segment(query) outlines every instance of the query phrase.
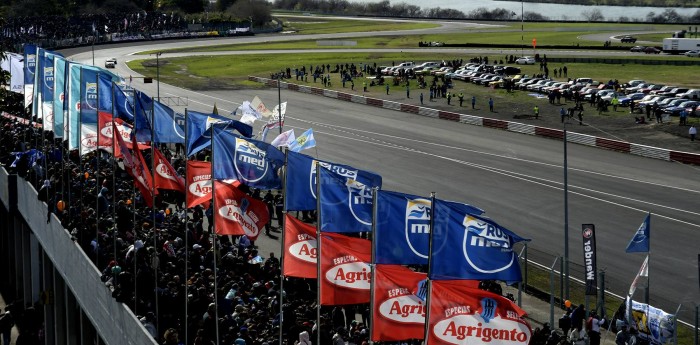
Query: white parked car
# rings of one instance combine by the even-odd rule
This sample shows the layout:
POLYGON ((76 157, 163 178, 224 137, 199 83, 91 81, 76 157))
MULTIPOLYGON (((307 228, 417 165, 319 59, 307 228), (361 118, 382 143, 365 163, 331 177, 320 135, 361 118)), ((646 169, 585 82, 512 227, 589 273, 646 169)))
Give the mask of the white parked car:
POLYGON ((690 57, 700 57, 700 50, 691 50, 689 51, 684 53, 685 56, 690 57))
POLYGON ((515 60, 516 64, 535 64, 536 62, 535 58, 534 57, 526 56, 525 57, 521 57, 515 60))

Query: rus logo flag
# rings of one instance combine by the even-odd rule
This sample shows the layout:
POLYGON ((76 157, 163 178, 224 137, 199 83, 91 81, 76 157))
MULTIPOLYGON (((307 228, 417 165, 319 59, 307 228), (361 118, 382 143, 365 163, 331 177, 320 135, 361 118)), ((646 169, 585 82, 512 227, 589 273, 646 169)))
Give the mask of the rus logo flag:
POLYGON ((430 230, 431 204, 430 199, 413 195, 379 190, 377 195, 375 235, 376 245, 375 262, 382 264, 427 264, 430 230))
POLYGON ((246 235, 250 240, 255 241, 260 233, 260 231, 269 219, 269 215, 266 204, 247 195, 236 187, 231 181, 214 181, 215 215, 216 233, 219 235, 246 235))
POLYGON ((321 233, 321 294, 320 301, 321 305, 340 305, 368 303, 370 299, 371 269, 369 263, 371 259, 371 248, 370 241, 334 233, 321 233))
POLYGON ((473 287, 463 281, 431 281, 431 290, 429 330, 429 336, 427 344, 433 345, 440 344, 452 344, 457 345, 468 344, 527 345, 531 338, 531 329, 524 317, 526 313, 511 301, 501 296, 473 287))
POLYGON ((639 252, 649 252, 650 240, 650 212, 643 222, 639 227, 632 239, 630 241, 626 249, 626 253, 639 252))
POLYGON ((316 267, 317 261, 317 251, 316 228, 309 224, 305 223, 286 213, 285 218, 285 242, 284 247, 287 251, 284 256, 284 274, 285 276, 317 279, 317 271, 316 267))
POLYGON ((287 194, 285 201, 287 210, 312 210, 316 209, 316 163, 342 177, 354 180, 366 186, 381 186, 382 181, 382 177, 372 172, 360 170, 349 166, 335 163, 316 160, 309 156, 299 153, 288 151, 287 172, 286 184, 287 194))
POLYGON ((517 256, 513 248, 514 243, 526 240, 491 220, 477 215, 482 210, 476 209, 470 205, 440 200, 434 200, 434 212, 435 218, 432 236, 432 257, 430 271, 430 279, 463 279, 486 280, 500 280, 508 282, 516 282, 521 280, 521 273, 517 256))
POLYGON ((368 186, 363 184, 356 180, 346 178, 327 169, 322 167, 320 170, 320 190, 321 196, 320 201, 321 209, 320 214, 321 231, 338 232, 370 232, 372 221, 372 187, 378 187, 382 186, 368 186))

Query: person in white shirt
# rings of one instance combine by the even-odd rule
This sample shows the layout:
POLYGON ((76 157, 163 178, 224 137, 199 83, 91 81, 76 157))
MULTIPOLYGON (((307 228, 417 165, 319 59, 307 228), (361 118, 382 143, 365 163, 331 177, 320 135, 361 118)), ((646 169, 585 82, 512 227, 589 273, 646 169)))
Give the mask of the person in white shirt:
POLYGON ((598 316, 595 311, 591 311, 589 319, 586 323, 590 325, 590 327, 588 334, 590 341, 590 345, 600 345, 601 336, 600 335, 600 327, 605 323, 605 319, 598 319, 598 316))
POLYGON ((582 327, 578 327, 573 329, 572 329, 569 334, 569 340, 570 344, 575 345, 586 345, 587 338, 587 334, 584 328, 582 327))

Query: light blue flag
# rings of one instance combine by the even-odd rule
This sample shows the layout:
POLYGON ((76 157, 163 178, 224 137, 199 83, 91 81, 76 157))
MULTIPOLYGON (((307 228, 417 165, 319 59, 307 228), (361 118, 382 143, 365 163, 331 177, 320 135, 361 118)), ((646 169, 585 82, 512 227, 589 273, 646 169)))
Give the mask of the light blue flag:
POLYGON ((42 105, 41 113, 45 130, 52 131, 54 130, 54 119, 55 115, 53 106, 55 77, 54 60, 55 57, 63 57, 59 54, 51 51, 44 51, 43 57, 41 63, 43 77, 41 81, 41 91, 42 105))
POLYGON ((45 50, 37 47, 36 52, 36 60, 34 73, 33 90, 34 90, 32 104, 32 115, 41 118, 41 112, 42 86, 44 77, 43 72, 43 68, 44 60, 43 58, 45 50))
POLYGON ((314 137, 313 130, 310 128, 299 136, 288 146, 289 150, 293 152, 299 152, 302 150, 315 147, 316 146, 316 142, 314 137))
POLYGON ((634 236, 629 243, 626 249, 626 253, 639 252, 649 252, 650 244, 650 213, 649 213, 642 224, 639 227, 634 236))
POLYGON ((55 56, 54 59, 54 85, 53 89, 54 97, 53 95, 54 119, 54 135, 58 138, 63 138, 64 134, 64 107, 66 79, 66 72, 67 62, 63 57, 55 56))
POLYGON ((68 63, 67 72, 67 81, 68 85, 67 102, 64 106, 64 108, 67 112, 67 120, 68 124, 65 127, 68 133, 67 132, 69 150, 73 150, 78 148, 79 134, 78 130, 80 110, 80 91, 81 69, 83 65, 75 63, 68 63))

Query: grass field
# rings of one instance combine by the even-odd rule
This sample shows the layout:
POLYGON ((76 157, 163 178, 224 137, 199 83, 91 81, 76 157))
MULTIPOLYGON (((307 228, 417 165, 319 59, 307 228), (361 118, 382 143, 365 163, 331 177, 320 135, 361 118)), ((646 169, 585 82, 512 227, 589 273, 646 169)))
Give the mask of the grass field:
POLYGON ((283 31, 293 31, 299 34, 317 34, 347 32, 365 32, 386 31, 401 30, 422 29, 439 27, 440 25, 429 22, 412 22, 390 21, 360 20, 336 19, 329 17, 320 17, 316 16, 302 17, 294 17, 278 16, 283 22, 283 31))
MULTIPOLYGON (((310 65, 329 64, 333 66, 340 63, 373 64, 388 66, 404 61, 438 61, 454 59, 462 59, 467 62, 472 56, 466 55, 443 55, 431 53, 420 54, 398 53, 329 53, 279 54, 271 58, 270 54, 239 55, 234 58, 230 56, 219 56, 161 59, 160 75, 162 81, 179 86, 197 90, 217 88, 237 88, 250 85, 245 78, 249 75, 266 76, 288 67, 292 69, 310 65)), ((593 64, 577 63, 567 65, 570 77, 587 77, 602 81, 617 79, 622 82, 634 79, 640 79, 667 84, 682 85, 690 87, 700 87, 700 82, 693 73, 688 73, 689 69, 695 69, 695 66, 668 66, 664 65, 654 66, 645 65, 593 64)), ((141 74, 156 78, 156 69, 153 59, 128 62, 129 67, 141 74)), ((540 73, 539 66, 520 66, 524 74, 530 75, 540 73)), ((563 67, 563 64, 552 64, 549 69, 563 67)), ((503 55, 490 56, 492 62, 494 58, 502 59, 503 55)), ((331 78, 338 78, 337 74, 331 78)))

